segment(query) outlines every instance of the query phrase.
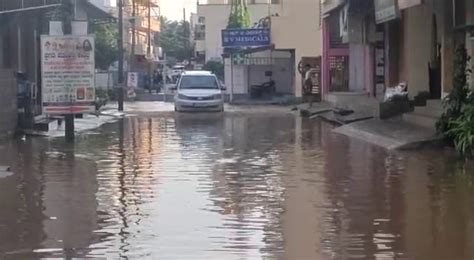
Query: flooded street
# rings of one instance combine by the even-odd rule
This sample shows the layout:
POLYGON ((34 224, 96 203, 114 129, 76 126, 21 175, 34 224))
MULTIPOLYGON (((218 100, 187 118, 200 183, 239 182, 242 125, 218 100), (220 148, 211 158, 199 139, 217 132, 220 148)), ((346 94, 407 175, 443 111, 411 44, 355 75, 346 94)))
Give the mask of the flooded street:
POLYGON ((66 145, 62 139, 30 138, 0 145, 0 165, 10 165, 14 175, 0 177, 0 259, 30 259, 54 257, 104 257, 108 259, 401 259, 472 259, 474 255, 474 195, 473 168, 463 168, 448 151, 391 152, 363 142, 332 133, 333 126, 324 122, 299 118, 286 110, 265 112, 247 112, 231 111, 224 114, 175 114, 171 112, 136 115, 102 127, 79 137, 75 145, 66 145))

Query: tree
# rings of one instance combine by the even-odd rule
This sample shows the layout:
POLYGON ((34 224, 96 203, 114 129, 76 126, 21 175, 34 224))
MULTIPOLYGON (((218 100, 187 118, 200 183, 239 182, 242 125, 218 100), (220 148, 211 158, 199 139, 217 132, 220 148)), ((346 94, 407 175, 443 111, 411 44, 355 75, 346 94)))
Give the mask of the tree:
POLYGON ((93 24, 90 25, 92 33, 95 33, 95 50, 96 68, 107 70, 111 64, 117 60, 118 56, 118 47, 117 42, 118 32, 116 24, 93 24))
POLYGON ((249 28, 251 25, 251 20, 250 15, 246 1, 247 0, 232 0, 232 5, 227 27, 228 29, 241 28, 249 28))
POLYGON ((224 66, 222 62, 214 61, 209 61, 203 66, 203 70, 211 71, 213 73, 220 79, 222 80, 224 77, 224 66))
POLYGON ((185 21, 173 21, 167 20, 164 16, 161 19, 161 32, 155 36, 155 43, 162 47, 163 50, 169 58, 174 58, 179 61, 190 60, 193 56, 193 49, 191 45, 189 40, 190 34, 190 27, 189 22, 185 21))

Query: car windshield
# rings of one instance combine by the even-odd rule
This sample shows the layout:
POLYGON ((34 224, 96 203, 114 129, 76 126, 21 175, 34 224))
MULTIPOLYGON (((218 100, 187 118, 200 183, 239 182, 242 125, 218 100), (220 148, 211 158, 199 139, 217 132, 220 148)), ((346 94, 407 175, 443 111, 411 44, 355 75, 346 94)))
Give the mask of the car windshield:
POLYGON ((183 76, 180 83, 180 89, 219 89, 218 84, 216 78, 213 76, 183 76))

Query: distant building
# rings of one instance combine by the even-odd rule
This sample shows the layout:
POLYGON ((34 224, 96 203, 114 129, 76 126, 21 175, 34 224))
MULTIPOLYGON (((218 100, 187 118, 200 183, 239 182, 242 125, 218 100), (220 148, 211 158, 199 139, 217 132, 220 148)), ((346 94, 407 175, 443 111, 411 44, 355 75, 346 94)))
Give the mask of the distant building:
POLYGON ((422 92, 429 93, 432 99, 439 99, 451 91, 453 76, 453 59, 455 47, 461 45, 466 47, 470 56, 474 53, 472 41, 472 28, 474 21, 474 2, 466 0, 449 1, 439 0, 399 0, 383 1, 379 0, 363 1, 335 0, 320 0, 323 2, 325 57, 325 89, 329 92, 347 91, 354 92, 366 92, 382 100, 386 88, 394 86, 401 82, 407 83, 409 96, 412 98, 422 92), (341 61, 339 68, 332 66, 334 60, 341 61), (344 73, 337 72, 344 69, 344 73), (348 77, 343 80, 342 76, 348 77))
MULTIPOLYGON (((271 32, 271 45, 266 48, 250 51, 235 64, 231 64, 230 59, 225 59, 225 83, 230 94, 236 98, 252 96, 251 91, 253 85, 260 85, 271 80, 275 81, 276 95, 289 95, 301 98, 302 92, 302 78, 298 68, 303 57, 312 60, 321 60, 322 50, 322 25, 320 21, 321 2, 313 0, 301 0, 297 1, 281 0, 248 0, 247 5, 254 26, 263 25, 269 27, 271 32)), ((231 0, 209 0, 205 2, 200 1, 197 6, 198 22, 194 28, 195 38, 195 54, 199 61, 206 62, 211 60, 224 61, 223 57, 224 51, 222 47, 221 31, 227 26, 229 15, 231 11, 231 0)))
MULTIPOLYGON (((201 55, 205 56, 205 61, 214 60, 222 60, 223 49, 221 42, 221 30, 227 26, 229 16, 231 9, 230 1, 226 0, 209 0, 205 3, 199 2, 197 6, 197 19, 198 21, 195 27, 195 33, 196 47, 195 51, 201 55)), ((281 8, 280 1, 272 0, 256 0, 252 1, 248 1, 248 6, 251 17, 253 23, 257 23, 261 19, 270 15, 281 12, 281 8)))
POLYGON ((160 21, 160 9, 158 0, 125 0, 124 3, 124 44, 126 52, 129 56, 129 62, 131 70, 139 71, 147 68, 148 61, 155 60, 155 55, 158 51, 158 48, 155 48, 154 38, 155 34, 159 33, 161 28, 160 21))

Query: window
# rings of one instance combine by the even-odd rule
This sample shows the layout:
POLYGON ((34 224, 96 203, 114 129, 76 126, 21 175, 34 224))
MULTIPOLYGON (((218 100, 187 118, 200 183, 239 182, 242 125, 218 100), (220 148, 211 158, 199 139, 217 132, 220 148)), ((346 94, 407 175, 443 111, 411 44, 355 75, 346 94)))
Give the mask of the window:
POLYGON ((204 24, 205 22, 205 17, 201 16, 198 18, 198 23, 204 24))
POLYGON ((205 32, 198 31, 196 32, 195 33, 195 40, 205 40, 205 32))
POLYGON ((219 86, 215 77, 213 76, 193 76, 189 75, 191 76, 182 76, 179 86, 180 89, 217 89, 220 87, 219 86))

